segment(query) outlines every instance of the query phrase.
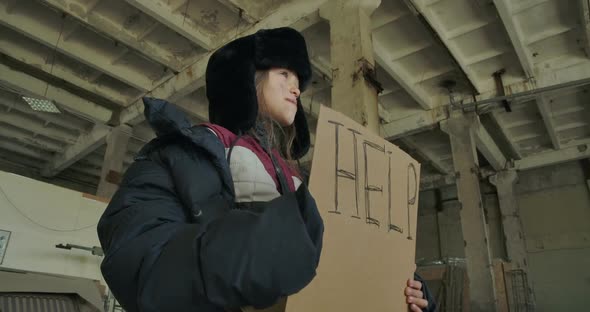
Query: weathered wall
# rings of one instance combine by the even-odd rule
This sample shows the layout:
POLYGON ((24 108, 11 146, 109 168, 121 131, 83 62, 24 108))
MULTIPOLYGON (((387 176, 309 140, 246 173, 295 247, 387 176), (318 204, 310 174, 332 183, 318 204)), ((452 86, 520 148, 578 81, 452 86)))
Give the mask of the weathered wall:
MULTIPOLYGON (((519 172, 519 181, 517 185, 517 196, 527 247, 530 279, 532 279, 538 311, 583 311, 590 305, 590 239, 590 196, 588 178, 579 162, 573 162, 524 172, 519 172)), ((456 199, 456 187, 452 187, 420 192, 416 260, 419 265, 432 263, 450 258, 463 258, 463 239, 459 215, 460 208, 456 199)), ((483 202, 489 233, 491 253, 494 258, 506 259, 501 220, 495 188, 486 181, 481 184, 483 202)))
POLYGON ((67 243, 90 247, 99 245, 96 229, 96 225, 100 216, 106 207, 105 203, 86 197, 81 193, 13 174, 0 171, 0 229, 12 232, 10 238, 3 261, 0 267, 4 268, 80 277, 97 280, 102 280, 99 267, 102 258, 92 255, 87 251, 58 249, 54 245, 67 243))
POLYGON ((434 191, 428 191, 426 192, 421 192, 419 196, 419 202, 416 239, 416 261, 418 264, 436 261, 440 260, 440 240, 438 230, 438 222, 436 206, 436 199, 434 191))
POLYGON ((517 186, 518 202, 526 239, 529 265, 538 311, 586 311, 590 305, 590 232, 590 194, 583 170, 578 161, 568 164, 520 173, 517 186))
MULTIPOLYGON (((416 260, 419 265, 447 259, 464 258, 463 237, 460 219, 460 205, 457 199, 457 191, 455 185, 439 189, 421 192, 419 200, 419 214, 417 230, 417 243, 416 260)), ((491 253, 494 258, 504 258, 506 254, 504 245, 498 201, 493 187, 487 183, 481 183, 483 205, 487 220, 490 242, 491 253)))

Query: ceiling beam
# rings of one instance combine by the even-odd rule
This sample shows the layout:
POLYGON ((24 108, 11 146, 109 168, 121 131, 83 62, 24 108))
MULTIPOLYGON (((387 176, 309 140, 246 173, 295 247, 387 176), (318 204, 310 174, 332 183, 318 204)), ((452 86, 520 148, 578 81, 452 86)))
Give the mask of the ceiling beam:
POLYGON ((14 106, 12 102, 15 99, 8 98, 2 93, 0 93, 0 105, 7 108, 7 109, 0 114, 0 122, 19 128, 25 129, 36 134, 40 134, 45 137, 68 144, 72 144, 76 141, 78 131, 74 132, 58 127, 51 126, 52 123, 22 112, 17 109, 13 109, 14 106))
POLYGON ((0 126, 0 133, 5 137, 13 140, 17 142, 22 145, 27 145, 35 147, 46 151, 55 152, 59 153, 63 151, 65 147, 63 143, 56 143, 55 141, 42 138, 43 137, 34 137, 28 130, 16 129, 13 127, 0 126))
POLYGON ((441 76, 452 72, 455 70, 455 66, 448 65, 435 70, 429 70, 425 71, 421 77, 419 79, 415 79, 412 83, 414 84, 418 84, 441 76))
POLYGON ((72 116, 68 116, 53 114, 48 114, 36 111, 35 111, 18 95, 0 89, 0 105, 4 106, 9 113, 11 110, 17 111, 39 121, 39 123, 45 126, 52 124, 56 125, 70 133, 78 135, 81 132, 85 132, 89 122, 72 116))
POLYGON ((324 80, 332 81, 332 71, 331 64, 321 59, 316 57, 311 57, 310 62, 312 66, 312 70, 316 71, 324 80))
POLYGON ((74 163, 92 153, 99 147, 105 144, 107 135, 111 132, 111 127, 97 126, 90 133, 80 136, 75 144, 67 148, 63 153, 55 155, 55 156, 43 169, 41 173, 43 177, 53 177, 74 163))
MULTIPOLYGON (((153 81, 146 76, 122 64, 113 64, 111 59, 106 53, 99 53, 90 46, 73 40, 68 41, 64 40, 60 40, 60 29, 51 27, 33 15, 25 14, 9 14, 6 10, 6 5, 0 2, 0 23, 38 42, 72 58, 93 68, 117 79, 135 88, 143 91, 147 91, 153 88, 153 81)), ((64 29, 72 27, 75 22, 70 18, 64 17, 65 20, 59 20, 58 25, 65 22, 64 29)))
POLYGON ((522 156, 515 142, 513 141, 506 128, 501 122, 498 112, 495 111, 488 114, 489 120, 493 125, 492 125, 497 131, 499 136, 501 136, 501 140, 505 142, 500 144, 505 144, 511 157, 510 158, 518 159, 522 159, 522 156))
POLYGON ((474 130, 474 137, 477 148, 490 164, 494 170, 498 171, 505 169, 507 164, 507 160, 493 139, 489 134, 485 128, 479 120, 474 130))
POLYGON ((529 0, 527 1, 518 1, 514 3, 514 7, 512 9, 513 15, 517 15, 541 5, 554 0, 529 0))
POLYGON ((68 168, 70 172, 71 171, 81 173, 90 176, 95 177, 99 179, 101 175, 101 170, 99 169, 93 168, 89 166, 79 165, 81 164, 78 163, 74 164, 68 168))
POLYGON ((45 73, 68 82, 89 92, 91 92, 112 102, 122 106, 126 105, 128 97, 121 93, 89 81, 79 76, 75 73, 55 60, 53 64, 47 62, 47 55, 41 55, 36 53, 22 45, 15 43, 17 41, 8 40, 6 35, 3 30, 0 30, 0 52, 18 61, 34 67, 41 70, 45 73))
MULTIPOLYGON (((205 72, 208 61, 213 52, 211 51, 202 56, 200 59, 160 85, 148 93, 149 96, 174 102, 184 96, 197 90, 205 85, 205 72)), ((326 0, 292 0, 281 5, 280 9, 276 10, 264 19, 250 27, 239 35, 243 36, 251 34, 261 29, 290 25, 315 12, 326 0)), ((121 122, 135 125, 143 120, 143 101, 139 99, 121 113, 121 122)), ((219 44, 221 45, 234 39, 234 37, 227 35, 219 44)), ((198 118, 198 110, 195 114, 198 118)))
POLYGON ((373 38, 373 48, 376 62, 414 99, 423 109, 428 110, 433 108, 431 97, 427 93, 425 89, 419 84, 414 84, 410 82, 413 80, 407 72, 397 60, 391 58, 390 53, 381 42, 377 38, 373 38))
POLYGON ((406 10, 397 10, 393 11, 385 10, 377 10, 371 18, 371 26, 373 30, 375 30, 384 26, 392 23, 410 14, 410 11, 406 10))
POLYGON ((13 127, 21 128, 31 132, 35 134, 41 135, 50 139, 62 142, 66 144, 74 144, 76 140, 76 137, 64 131, 62 131, 54 127, 44 125, 40 122, 36 122, 32 119, 26 117, 21 114, 16 113, 11 111, 12 112, 4 112, 0 113, 0 123, 4 123, 13 127))
POLYGON ((217 0, 223 4, 227 7, 234 12, 238 13, 242 10, 242 17, 246 19, 250 23, 254 23, 264 18, 272 9, 276 8, 276 1, 268 0, 251 1, 249 0, 217 0))
POLYGON ((218 0, 218 1, 231 11, 236 14, 241 15, 241 18, 245 20, 247 23, 252 24, 256 23, 256 22, 261 18, 257 16, 253 16, 254 12, 249 12, 238 4, 239 0, 218 0))
POLYGON ((460 51, 460 46, 449 37, 449 32, 444 31, 445 27, 436 16, 432 9, 423 1, 409 0, 404 2, 409 6, 414 6, 409 10, 417 9, 419 14, 423 16, 425 27, 430 31, 434 32, 433 35, 435 41, 439 41, 444 49, 448 50, 449 55, 465 74, 467 79, 476 90, 479 93, 486 89, 482 84, 480 80, 476 79, 476 73, 469 66, 466 61, 467 59, 463 57, 460 51))
MULTIPOLYGON (((24 157, 15 153, 9 151, 5 151, 0 149, 0 171, 12 172, 10 170, 19 169, 26 169, 34 172, 33 176, 38 176, 38 171, 41 166, 41 162, 37 159, 35 159, 28 157, 24 157)), ((18 172, 13 172, 18 174, 18 172)))
MULTIPOLYGON (((13 139, 19 142, 19 143, 34 146, 48 151, 61 153, 63 151, 67 144, 64 142, 49 138, 48 136, 42 135, 40 136, 28 129, 27 125, 14 126, 5 123, 5 125, 0 125, 0 132, 4 136, 8 138, 13 139)), ((0 122, 4 117, 0 117, 0 122)))
MULTIPOLYGON (((391 140, 430 129, 436 127, 438 122, 448 119, 447 105, 428 111, 418 113, 396 120, 381 125, 381 135, 386 139, 391 140)), ((552 88, 555 86, 560 86, 560 90, 565 90, 569 88, 578 87, 584 84, 588 84, 590 69, 590 62, 585 62, 574 66, 563 69, 558 69, 552 72, 542 72, 535 78, 537 88, 552 88)), ((495 121, 509 145, 508 146, 516 159, 520 159, 522 157, 513 139, 502 125, 502 122, 497 113, 501 107, 497 105, 496 109, 492 107, 490 114, 491 120, 495 121)), ((535 98, 541 95, 536 92, 532 92, 537 89, 529 82, 518 82, 504 87, 509 90, 513 90, 513 94, 522 94, 522 97, 512 99, 510 100, 535 98)), ((496 91, 483 93, 477 97, 477 103, 493 103, 497 96, 496 91)), ((496 101, 501 103, 502 98, 496 101)))
MULTIPOLYGON (((106 149, 99 153, 94 153, 89 155, 83 159, 83 163, 97 168, 101 168, 104 160, 104 153, 106 149)), ((134 154, 127 151, 127 153, 125 157, 123 162, 125 166, 130 164, 133 163, 134 159, 134 154)))
POLYGON ((451 186, 456 184, 456 178, 454 174, 447 175, 438 175, 420 176, 420 191, 426 191, 439 188, 451 186))
POLYGON ((551 27, 550 27, 540 32, 535 34, 528 37, 526 41, 527 45, 531 45, 551 37, 557 36, 568 32, 573 30, 575 28, 574 27, 562 25, 556 26, 558 25, 551 27))
POLYGON ((534 79, 530 79, 516 82, 509 85, 505 85, 504 89, 507 95, 499 96, 497 90, 491 90, 476 96, 474 101, 473 96, 460 98, 464 110, 469 111, 473 111, 477 107, 480 113, 504 109, 504 101, 512 102, 514 107, 519 102, 523 102, 533 100, 539 96, 557 92, 563 92, 588 86, 590 85, 590 61, 586 61, 577 59, 578 61, 570 66, 561 68, 557 67, 548 69, 536 68, 537 73, 534 79))
POLYGON ((522 30, 519 25, 515 20, 509 0, 492 0, 502 21, 522 67, 526 78, 531 78, 535 76, 535 68, 531 52, 526 44, 526 40, 522 30))
POLYGON ((101 0, 89 0, 86 5, 85 10, 82 14, 85 16, 90 14, 95 11, 94 10, 98 4, 101 0))
POLYGON ((437 127, 439 122, 448 119, 448 112, 443 107, 438 107, 438 108, 413 114, 403 118, 381 125, 381 136, 390 141, 402 137, 428 130, 437 127))
POLYGON ((79 6, 79 2, 71 0, 42 0, 42 1, 63 12, 75 18, 81 23, 89 27, 102 34, 128 46, 135 51, 160 64, 179 72, 183 67, 181 62, 174 56, 172 52, 166 50, 155 44, 138 39, 136 35, 131 33, 122 25, 116 25, 100 14, 94 11, 88 14, 75 8, 79 6))
POLYGON ((450 174, 453 172, 453 168, 450 167, 442 162, 440 158, 435 155, 432 151, 428 149, 426 145, 416 141, 416 139, 411 136, 409 136, 398 139, 406 146, 426 161, 440 173, 443 174, 450 174))
MULTIPOLYGON (((290 26, 291 27, 301 32, 306 29, 307 29, 324 20, 319 14, 319 10, 314 12, 309 15, 302 18, 290 26)), ((225 0, 220 0, 223 1, 225 0)))
POLYGON ((206 122, 209 120, 208 111, 208 102, 205 96, 204 92, 196 94, 191 94, 191 96, 185 97, 176 101, 175 102, 176 106, 188 114, 191 115, 199 120, 199 122, 206 122))
POLYGON ((583 33, 582 39, 584 43, 584 50, 587 57, 590 57, 590 5, 588 0, 578 0, 580 17, 580 23, 582 30, 582 35, 583 33))
MULTIPOLYGON (((322 5, 329 0, 287 0, 281 4, 278 8, 267 15, 255 25, 252 25, 239 35, 242 36, 252 34, 261 29, 289 26, 295 24, 301 20, 313 15, 322 5)), ((220 43, 230 42, 235 36, 235 35, 229 32, 220 43)), ((305 31, 304 27, 298 31, 305 31)))
POLYGON ((535 79, 539 88, 545 87, 549 87, 557 85, 561 85, 565 86, 559 89, 564 90, 575 88, 582 86, 588 86, 590 83, 590 62, 586 61, 564 68, 558 68, 548 71, 541 71, 539 75, 535 79))
POLYGON ((129 4, 135 7, 189 40, 195 44, 207 50, 213 50, 216 46, 217 36, 204 30, 193 22, 190 17, 185 17, 183 12, 174 12, 170 6, 164 2, 159 0, 124 0, 129 4))
POLYGON ((559 137, 555 123, 553 120, 551 109, 551 105, 553 101, 544 96, 540 96, 536 98, 537 107, 542 117, 545 127, 550 138, 554 149, 557 150, 561 149, 561 145, 559 137))
MULTIPOLYGON (((205 80, 204 73, 211 53, 207 53, 206 57, 200 59, 188 68, 195 70, 196 74, 191 71, 189 72, 183 71, 176 75, 174 79, 168 81, 149 93, 148 96, 167 100, 172 103, 176 103, 188 95, 205 86, 205 80), (194 75, 200 75, 196 79, 194 75)), ((143 113, 144 109, 144 104, 142 98, 139 98, 125 109, 121 111, 120 118, 120 122, 129 124, 134 126, 145 120, 143 113)), ((204 118, 199 107, 192 108, 184 105, 183 110, 192 116, 200 119, 204 118)))
MULTIPOLYGON (((204 118, 204 105, 183 105, 182 97, 195 91, 204 86, 205 71, 209 58, 213 52, 208 52, 196 62, 183 70, 148 93, 149 96, 180 103, 180 107, 189 112, 193 117, 204 118)), ((318 10, 318 9, 326 0, 299 0, 288 2, 282 5, 280 10, 277 10, 241 34, 242 36, 254 33, 259 29, 270 28, 279 26, 290 25, 318 10)), ((72 163, 89 154, 105 143, 108 132, 102 128, 98 128, 81 138, 77 144, 68 148, 64 154, 54 160, 43 172, 47 175, 54 175, 58 172, 72 163)), ((141 97, 121 112, 120 117, 121 124, 125 123, 134 126, 144 121, 144 106, 141 97)), ((231 41, 234 37, 226 37, 222 43, 231 41)))
POLYGON ((89 101, 62 89, 48 84, 48 83, 2 64, 0 64, 0 71, 2 74, 0 77, 0 83, 22 94, 38 98, 51 100, 56 102, 60 108, 67 110, 73 114, 78 115, 86 119, 103 124, 107 123, 111 118, 112 113, 109 109, 89 101))
POLYGON ((87 178, 72 172, 68 172, 68 174, 58 176, 58 177, 48 179, 40 176, 39 173, 39 169, 41 162, 30 159, 7 154, 0 152, 0 170, 16 174, 38 180, 47 183, 58 185, 64 187, 81 191, 81 192, 94 193, 96 182, 90 182, 87 178))
POLYGON ((558 151, 552 151, 535 154, 516 161, 514 165, 515 169, 520 170, 528 170, 572 161, 588 158, 590 158, 590 144, 587 143, 562 149, 558 151))
POLYGON ((33 158, 43 161, 49 158, 51 154, 48 152, 40 150, 35 148, 31 148, 5 139, 0 139, 0 149, 2 149, 10 152, 11 154, 14 153, 33 158))
POLYGON ((491 127, 489 133, 493 134, 499 140, 498 145, 503 148, 504 153, 505 152, 509 159, 521 159, 522 156, 518 150, 518 146, 512 141, 510 135, 506 129, 505 125, 500 124, 500 119, 497 112, 491 112, 491 113, 480 115, 480 121, 487 120, 487 124, 491 127))

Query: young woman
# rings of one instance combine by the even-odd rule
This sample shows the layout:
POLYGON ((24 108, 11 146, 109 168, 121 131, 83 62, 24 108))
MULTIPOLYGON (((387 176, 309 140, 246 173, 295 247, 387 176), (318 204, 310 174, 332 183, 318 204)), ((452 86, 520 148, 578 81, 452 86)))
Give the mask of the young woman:
MULTIPOLYGON (((299 96, 311 78, 311 70, 304 39, 297 31, 289 28, 267 29, 233 41, 216 51, 210 58, 206 73, 206 83, 210 123, 193 127, 181 112, 161 99, 145 98, 145 116, 158 136, 139 152, 98 224, 98 233, 105 255, 101 268, 110 289, 126 311, 226 311, 248 306, 260 308, 270 306, 280 298, 298 292, 313 279, 319 261, 322 244, 323 223, 313 199, 292 163, 306 153, 310 147, 309 131, 299 96)), ((411 279, 405 292, 413 310, 426 307, 418 282, 411 279)))

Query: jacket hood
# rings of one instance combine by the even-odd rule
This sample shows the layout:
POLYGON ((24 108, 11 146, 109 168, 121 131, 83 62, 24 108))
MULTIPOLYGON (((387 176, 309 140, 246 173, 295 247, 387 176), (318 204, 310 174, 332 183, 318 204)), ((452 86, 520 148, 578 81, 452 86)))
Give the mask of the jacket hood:
POLYGON ((205 127, 199 126, 193 126, 185 113, 181 111, 174 105, 165 100, 148 97, 143 97, 144 109, 144 115, 149 124, 156 134, 157 138, 144 145, 134 158, 137 160, 145 158, 153 151, 157 150, 161 147, 177 140, 188 140, 207 154, 215 167, 216 167, 227 190, 233 192, 234 188, 227 160, 225 154, 225 149, 219 138, 205 127))
MULTIPOLYGON (((311 67, 304 38, 297 30, 286 28, 265 29, 230 42, 213 53, 209 60, 206 71, 206 90, 209 103, 209 118, 212 123, 217 124, 237 134, 246 132, 255 126, 256 118, 258 114, 258 104, 255 83, 255 71, 260 70, 265 70, 275 67, 283 67, 291 70, 298 75, 301 93, 304 91, 311 78, 311 67)), ((309 129, 302 105, 298 98, 298 108, 294 122, 296 130, 296 136, 292 151, 292 157, 297 160, 306 154, 310 146, 310 138, 309 129)))

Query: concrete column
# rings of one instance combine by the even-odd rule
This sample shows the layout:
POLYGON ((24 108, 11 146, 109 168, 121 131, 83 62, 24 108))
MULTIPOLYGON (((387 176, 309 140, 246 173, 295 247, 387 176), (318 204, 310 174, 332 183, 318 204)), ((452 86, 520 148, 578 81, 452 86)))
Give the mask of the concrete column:
MULTIPOLYGON (((527 311, 534 311, 534 298, 532 284, 528 274, 528 269, 526 247, 523 228, 519 214, 518 205, 515 192, 515 185, 518 180, 517 172, 514 170, 499 171, 496 175, 491 176, 489 180, 497 189, 500 210, 508 260, 511 262, 513 270, 521 270, 526 287, 524 296, 519 296, 519 298, 523 298, 525 302, 513 303, 514 305, 526 303, 527 307, 519 307, 527 311)), ((511 291, 519 291, 516 288, 511 291)))
POLYGON ((441 128, 449 134, 452 149, 454 168, 455 168, 458 197, 461 204, 460 217, 464 240, 464 247, 467 264, 467 271, 469 279, 470 311, 475 312, 496 310, 496 299, 492 264, 490 254, 488 231, 483 208, 478 174, 479 168, 474 137, 474 127, 478 122, 476 114, 471 113, 463 114, 459 113, 441 124, 441 128))
POLYGON ((111 133, 107 137, 107 146, 101 171, 101 176, 96 195, 102 197, 111 198, 117 189, 119 181, 122 175, 123 162, 127 151, 128 142, 132 132, 132 128, 124 124, 113 129, 111 133))
POLYGON ((437 213, 438 218, 439 236, 441 252, 441 259, 446 260, 453 261, 453 259, 465 259, 464 241, 461 224, 460 213, 460 204, 457 199, 451 201, 447 201, 442 204, 442 211, 437 213))
POLYGON ((346 115, 379 135, 379 122, 377 98, 377 90, 367 78, 375 67, 375 63, 373 55, 372 36, 370 14, 380 5, 380 0, 346 0, 342 1, 330 1, 320 8, 320 16, 330 22, 332 83, 331 102, 332 108, 346 115))

